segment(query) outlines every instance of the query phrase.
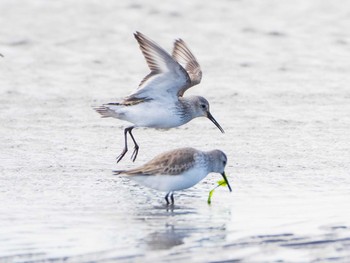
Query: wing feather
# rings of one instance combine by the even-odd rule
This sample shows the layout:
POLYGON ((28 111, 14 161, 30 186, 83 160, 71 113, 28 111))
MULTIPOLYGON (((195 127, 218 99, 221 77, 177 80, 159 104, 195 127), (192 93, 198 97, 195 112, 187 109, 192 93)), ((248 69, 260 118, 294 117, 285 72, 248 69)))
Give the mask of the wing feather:
POLYGON ((192 148, 183 148, 174 150, 161 154, 157 156, 153 159, 145 164, 137 168, 129 170, 114 171, 115 174, 123 173, 130 176, 135 175, 145 175, 143 176, 152 175, 178 175, 191 168, 195 165, 195 156, 196 150, 192 148))
POLYGON ((137 31, 134 35, 139 44, 140 48, 151 71, 141 82, 137 90, 128 96, 126 100, 140 97, 147 98, 159 98, 157 99, 168 98, 171 96, 177 100, 179 92, 189 85, 190 85, 191 81, 190 77, 185 69, 167 52, 157 44, 146 36, 137 31))
POLYGON ((173 50, 172 57, 179 63, 184 66, 185 69, 190 78, 190 84, 186 86, 182 87, 182 88, 179 92, 178 96, 183 96, 184 92, 189 88, 195 85, 199 84, 202 78, 202 72, 199 64, 197 60, 186 44, 182 39, 177 39, 174 44, 174 48, 173 50))

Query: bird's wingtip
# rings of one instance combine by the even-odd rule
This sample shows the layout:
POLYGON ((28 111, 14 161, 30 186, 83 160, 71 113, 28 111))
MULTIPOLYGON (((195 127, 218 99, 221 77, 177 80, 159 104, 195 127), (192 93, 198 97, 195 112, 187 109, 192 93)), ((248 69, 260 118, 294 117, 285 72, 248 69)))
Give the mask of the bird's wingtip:
POLYGON ((177 38, 176 40, 175 38, 175 43, 184 43, 184 40, 181 38, 177 38))
POLYGON ((143 38, 144 36, 142 33, 136 30, 134 33, 134 37, 137 39, 143 38))
POLYGON ((116 170, 112 171, 113 173, 113 175, 119 175, 125 172, 125 170, 116 170))

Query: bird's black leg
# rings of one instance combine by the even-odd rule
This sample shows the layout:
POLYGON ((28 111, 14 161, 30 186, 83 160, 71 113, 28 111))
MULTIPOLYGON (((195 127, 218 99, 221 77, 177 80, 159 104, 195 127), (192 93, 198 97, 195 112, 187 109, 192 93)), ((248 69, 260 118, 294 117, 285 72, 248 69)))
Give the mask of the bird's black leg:
POLYGON ((169 196, 171 192, 170 192, 166 194, 165 199, 167 203, 168 206, 170 203, 168 199, 169 196))
POLYGON ((174 196, 172 192, 170 196, 171 200, 171 204, 174 205, 174 196))
POLYGON ((124 157, 128 150, 127 143, 127 134, 129 131, 131 127, 132 130, 133 126, 132 126, 130 127, 129 127, 125 129, 124 130, 124 136, 125 144, 124 148, 122 152, 117 158, 117 163, 122 160, 123 156, 124 157))
POLYGON ((132 155, 131 158, 133 162, 136 160, 138 153, 139 147, 134 138, 133 134, 132 133, 132 129, 135 127, 129 127, 128 133, 129 131, 130 136, 132 139, 134 143, 134 150, 132 155))

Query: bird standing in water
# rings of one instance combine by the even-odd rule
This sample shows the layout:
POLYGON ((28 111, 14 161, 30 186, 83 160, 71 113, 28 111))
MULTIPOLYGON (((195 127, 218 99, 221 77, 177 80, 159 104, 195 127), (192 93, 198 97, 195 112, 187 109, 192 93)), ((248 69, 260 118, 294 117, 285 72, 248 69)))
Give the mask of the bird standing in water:
POLYGON ((173 192, 176 191, 186 189, 192 187, 203 179, 210 173, 220 173, 223 177, 230 191, 232 191, 228 181, 224 170, 227 163, 227 158, 224 152, 220 150, 213 150, 207 152, 188 147, 186 148, 181 148, 169 151, 161 154, 145 164, 137 168, 128 170, 120 170, 114 171, 114 175, 124 174, 129 178, 145 186, 167 193, 165 197, 167 204, 174 204, 173 192), (170 196, 171 202, 168 200, 170 196))

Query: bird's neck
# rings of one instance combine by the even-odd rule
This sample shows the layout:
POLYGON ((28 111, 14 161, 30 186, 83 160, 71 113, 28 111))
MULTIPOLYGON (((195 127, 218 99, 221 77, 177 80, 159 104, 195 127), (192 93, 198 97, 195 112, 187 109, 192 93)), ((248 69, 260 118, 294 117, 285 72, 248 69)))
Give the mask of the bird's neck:
POLYGON ((207 164, 208 164, 208 168, 207 166, 209 172, 214 172, 215 168, 214 166, 215 162, 215 157, 210 153, 212 152, 207 152, 206 157, 208 161, 207 164))
POLYGON ((179 97, 179 105, 181 109, 181 112, 186 114, 181 114, 186 116, 183 116, 189 120, 187 121, 189 121, 194 118, 199 117, 199 115, 198 115, 195 107, 194 100, 190 97, 179 97))
POLYGON ((211 155, 207 154, 209 153, 204 151, 202 152, 197 153, 196 158, 196 162, 199 163, 200 166, 207 170, 208 173, 211 172, 212 168, 210 156, 211 155))

